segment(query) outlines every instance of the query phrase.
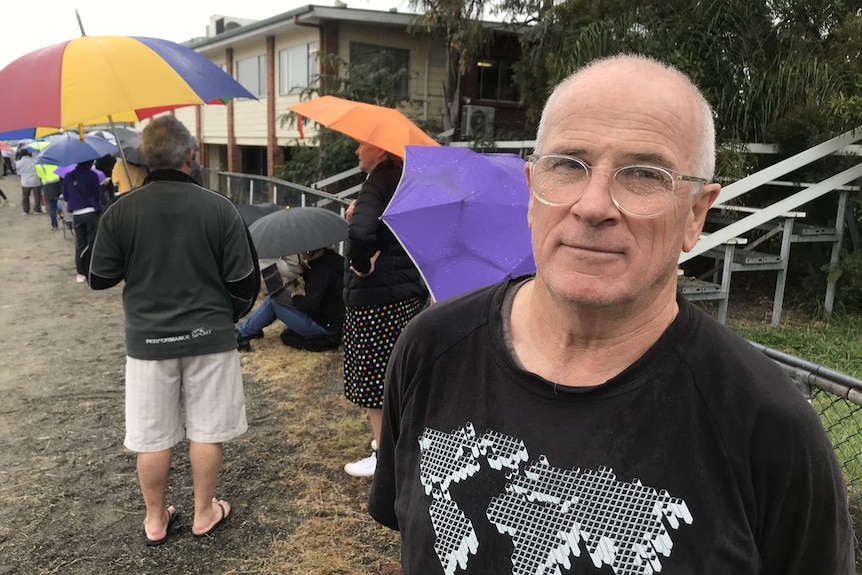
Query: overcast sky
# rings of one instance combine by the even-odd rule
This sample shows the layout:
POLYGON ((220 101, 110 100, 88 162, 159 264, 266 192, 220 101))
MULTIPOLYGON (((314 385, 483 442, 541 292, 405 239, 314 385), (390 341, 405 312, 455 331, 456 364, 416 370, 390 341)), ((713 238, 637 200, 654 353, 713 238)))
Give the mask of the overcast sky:
MULTIPOLYGON (((299 0, 265 0, 251 1, 229 0, 140 0, 133 2, 126 0, 38 0, 34 2, 23 2, 19 0, 0 0, 3 6, 0 10, 0 69, 19 57, 34 50, 81 36, 75 12, 77 8, 87 35, 119 35, 156 37, 180 43, 195 37, 205 36, 210 17, 215 14, 254 19, 262 19, 310 4, 333 7, 334 0, 303 1, 299 0)), ((407 11, 407 3, 400 0, 345 0, 349 8, 387 10, 392 7, 407 11)))

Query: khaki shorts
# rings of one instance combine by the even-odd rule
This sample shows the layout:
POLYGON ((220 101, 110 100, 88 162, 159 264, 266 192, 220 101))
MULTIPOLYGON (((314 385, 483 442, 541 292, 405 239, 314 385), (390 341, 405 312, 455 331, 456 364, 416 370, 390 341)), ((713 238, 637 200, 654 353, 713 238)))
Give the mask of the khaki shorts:
POLYGON ((170 448, 187 436, 189 440, 201 443, 220 443, 236 438, 247 430, 244 395, 240 360, 236 349, 225 352, 163 360, 143 360, 127 357, 126 366, 126 391, 125 408, 126 430, 124 445, 134 452, 155 452, 170 448))

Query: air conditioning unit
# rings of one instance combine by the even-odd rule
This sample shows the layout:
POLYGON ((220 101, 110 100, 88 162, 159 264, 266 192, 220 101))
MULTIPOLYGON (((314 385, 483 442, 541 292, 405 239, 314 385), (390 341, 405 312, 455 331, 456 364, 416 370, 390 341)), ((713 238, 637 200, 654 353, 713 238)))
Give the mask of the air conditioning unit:
POLYGON ((248 24, 256 22, 254 19, 240 18, 220 15, 212 15, 210 18, 210 23, 207 27, 207 37, 213 37, 235 29, 248 24))
POLYGON ((462 136, 469 137, 483 137, 488 138, 493 137, 494 129, 495 107, 468 105, 464 107, 462 118, 462 136))

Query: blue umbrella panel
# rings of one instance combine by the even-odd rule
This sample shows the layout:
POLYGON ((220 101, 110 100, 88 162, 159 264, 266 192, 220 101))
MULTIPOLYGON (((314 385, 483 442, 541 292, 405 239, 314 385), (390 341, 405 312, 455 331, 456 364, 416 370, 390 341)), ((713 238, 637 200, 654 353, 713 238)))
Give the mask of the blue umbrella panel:
POLYGON ((103 138, 93 135, 85 135, 83 140, 77 135, 67 134, 65 138, 60 139, 43 149, 36 163, 64 166, 97 159, 103 156, 115 153, 119 150, 116 145, 103 138))

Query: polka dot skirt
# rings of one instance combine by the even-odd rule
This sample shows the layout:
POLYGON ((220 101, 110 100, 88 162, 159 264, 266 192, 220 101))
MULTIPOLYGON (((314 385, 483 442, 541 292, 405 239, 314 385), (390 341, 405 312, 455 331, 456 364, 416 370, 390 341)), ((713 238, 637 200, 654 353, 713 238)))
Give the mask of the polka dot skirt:
POLYGON ((388 360, 397 339, 405 325, 420 311, 422 301, 416 297, 399 302, 378 306, 347 306, 346 311, 343 342, 344 356, 345 397, 362 408, 382 408, 384 380, 388 360))

